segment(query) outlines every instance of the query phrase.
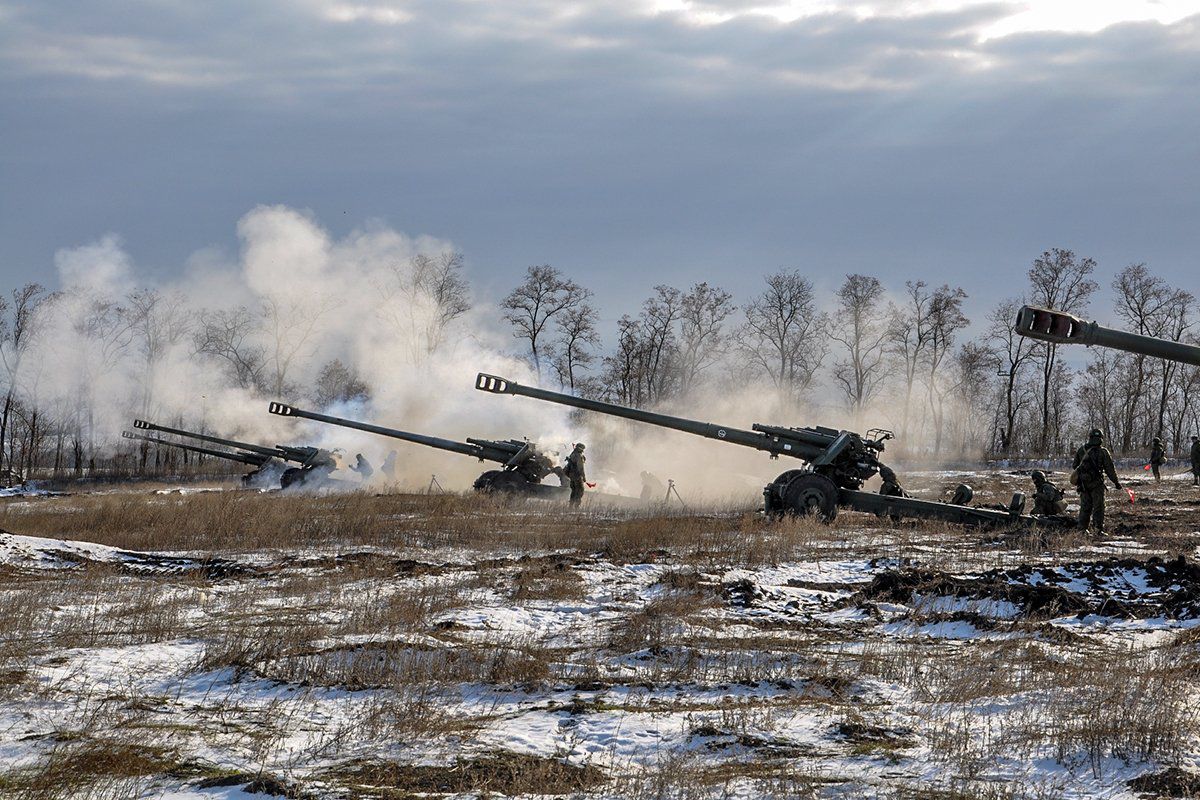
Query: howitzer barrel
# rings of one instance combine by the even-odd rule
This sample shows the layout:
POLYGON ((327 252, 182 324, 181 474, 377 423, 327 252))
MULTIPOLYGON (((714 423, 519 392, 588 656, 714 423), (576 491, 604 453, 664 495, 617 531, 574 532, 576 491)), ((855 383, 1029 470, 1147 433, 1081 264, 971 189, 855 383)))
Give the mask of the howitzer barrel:
POLYGON ((248 443, 163 426, 143 420, 138 419, 133 422, 135 428, 142 430, 151 430, 195 439, 247 451, 265 456, 269 458, 280 456, 276 449, 248 443))
POLYGON ((269 456, 252 453, 234 453, 182 443, 172 442, 149 436, 140 436, 127 431, 122 431, 123 438, 142 440, 163 446, 179 448, 183 450, 207 455, 258 467, 270 460, 269 456))
POLYGON ((1193 365, 1200 365, 1200 347, 1180 342, 1117 330, 1101 326, 1096 321, 1089 322, 1065 312, 1024 305, 1018 312, 1014 327, 1015 332, 1023 336, 1057 344, 1078 344, 1110 348, 1193 365))
POLYGON ((404 431, 300 409, 283 403, 271 402, 268 408, 269 412, 276 415, 302 418, 353 429, 432 447, 438 449, 454 452, 484 460, 505 462, 513 455, 495 447, 490 447, 485 443, 466 443, 404 431))
POLYGON ((657 413, 522 385, 504 378, 479 372, 476 382, 476 389, 497 394, 519 395, 650 424, 758 449, 775 455, 784 454, 807 460, 819 455, 822 449, 798 438, 784 440, 772 433, 746 430, 657 413))

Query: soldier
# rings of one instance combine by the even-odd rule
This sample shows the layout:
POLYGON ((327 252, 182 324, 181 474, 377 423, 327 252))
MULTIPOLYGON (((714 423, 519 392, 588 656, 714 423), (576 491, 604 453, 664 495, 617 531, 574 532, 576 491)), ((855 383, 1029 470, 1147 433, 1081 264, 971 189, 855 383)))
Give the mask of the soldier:
POLYGON ((1161 482, 1160 467, 1165 461, 1165 449, 1161 438, 1156 436, 1152 441, 1152 449, 1149 463, 1151 467, 1154 478, 1156 482, 1161 482))
POLYGON ((1033 495, 1033 514, 1041 516, 1054 516, 1066 514, 1065 496, 1061 489, 1049 482, 1044 473, 1038 469, 1030 474, 1035 487, 1033 495))
POLYGON ((895 472, 889 467, 881 465, 879 470, 879 474, 882 482, 879 490, 879 494, 884 496, 909 497, 903 489, 898 482, 895 472))
POLYGON ((563 471, 570 483, 570 505, 576 507, 580 505, 583 497, 586 478, 585 465, 586 459, 584 455, 585 445, 581 443, 576 443, 572 452, 567 458, 565 467, 563 471))
POLYGON ((395 475, 397 458, 397 451, 394 449, 389 451, 381 467, 381 471, 389 480, 394 479, 395 475))
POLYGON ((1200 436, 1195 436, 1190 437, 1192 442, 1190 452, 1191 471, 1194 477, 1194 485, 1200 485, 1200 436))
POLYGON ((645 502, 653 502, 662 501, 665 497, 665 488, 660 479, 652 473, 643 470, 640 474, 642 485, 640 499, 645 502))
POLYGON ((969 506, 973 498, 973 488, 964 483, 960 483, 956 488, 949 502, 950 504, 954 505, 969 506))
POLYGON ((1074 461, 1074 469, 1073 473, 1080 496, 1080 508, 1078 522, 1079 530, 1088 531, 1090 523, 1094 523, 1093 533, 1100 535, 1104 534, 1105 499, 1106 488, 1104 480, 1107 475, 1117 489, 1122 489, 1121 484, 1116 474, 1111 454, 1104 446, 1103 432, 1098 429, 1092 429, 1087 443, 1077 451, 1074 461))
POLYGON ((361 452, 356 455, 356 463, 349 468, 359 474, 361 481, 364 483, 368 481, 372 475, 374 471, 370 464, 361 452))

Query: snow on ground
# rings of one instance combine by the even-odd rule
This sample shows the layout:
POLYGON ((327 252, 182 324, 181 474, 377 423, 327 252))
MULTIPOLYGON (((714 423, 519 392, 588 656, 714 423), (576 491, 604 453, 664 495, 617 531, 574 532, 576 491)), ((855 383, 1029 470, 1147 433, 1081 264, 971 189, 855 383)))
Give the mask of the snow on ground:
POLYGON ((548 786, 592 796, 849 797, 990 796, 988 786, 1009 785, 1011 797, 1134 798, 1126 781, 1165 766, 1200 767, 1197 745, 1195 675, 1200 569, 1190 561, 1099 553, 1085 543, 1064 555, 1026 553, 993 536, 895 529, 869 518, 787 558, 732 564, 651 548, 653 559, 612 559, 586 547, 525 551, 362 547, 212 558, 198 553, 143 553, 79 541, 0 533, 1 609, 8 629, 0 641, 9 687, 0 693, 0 787, 28 785, 59 759, 81 776, 87 742, 121 754, 127 774, 112 779, 136 796, 220 800, 278 795, 339 798, 367 772, 400 793, 528 793, 510 774, 542 770, 548 786))

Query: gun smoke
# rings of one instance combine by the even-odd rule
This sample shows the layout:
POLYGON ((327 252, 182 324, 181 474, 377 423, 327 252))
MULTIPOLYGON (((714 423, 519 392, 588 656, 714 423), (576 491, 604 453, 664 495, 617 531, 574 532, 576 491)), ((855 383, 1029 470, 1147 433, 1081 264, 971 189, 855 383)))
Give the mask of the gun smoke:
MULTIPOLYGON (((589 442, 590 473, 607 491, 638 495, 641 472, 678 480, 692 498, 751 500, 774 474, 798 465, 769 463, 761 453, 532 400, 486 397, 471 389, 477 371, 746 429, 752 424, 898 429, 898 457, 938 462, 1012 447, 1022 424, 1026 443, 1066 448, 1073 421, 1041 419, 1027 397, 1007 406, 997 367, 1035 372, 1039 350, 1020 340, 1005 353, 1007 305, 994 312, 985 342, 955 340, 967 327, 961 290, 910 282, 895 296, 873 277, 850 275, 831 303, 822 305, 802 272, 783 270, 767 277, 765 290, 738 307, 729 293, 701 282, 686 292, 659 286, 638 314, 621 317, 611 354, 599 358, 600 338, 589 292, 549 266, 531 267, 525 283, 500 302, 472 296, 462 256, 449 241, 406 235, 374 222, 336 240, 312 216, 287 207, 262 205, 238 221, 239 251, 234 258, 206 250, 191 257, 181 279, 156 285, 139 274, 115 235, 56 255, 60 289, 54 293, 16 292, 2 348, 13 415, 5 461, 81 476, 99 461, 137 458, 119 434, 136 417, 265 444, 308 444, 339 451, 346 467, 361 453, 376 467, 372 480, 424 488, 434 474, 446 488, 465 489, 482 468, 471 459, 348 429, 268 415, 267 401, 280 400, 339 416, 445 438, 529 438, 560 459, 580 440, 589 442), (29 430, 17 453, 16 418, 29 430), (378 470, 395 450, 394 474, 378 470)), ((1049 365, 1057 377, 1043 404, 1064 407, 1063 382, 1088 390, 1087 376, 1063 376, 1061 361, 1049 365)), ((1194 380, 1194 374, 1180 370, 1170 380, 1194 380)))

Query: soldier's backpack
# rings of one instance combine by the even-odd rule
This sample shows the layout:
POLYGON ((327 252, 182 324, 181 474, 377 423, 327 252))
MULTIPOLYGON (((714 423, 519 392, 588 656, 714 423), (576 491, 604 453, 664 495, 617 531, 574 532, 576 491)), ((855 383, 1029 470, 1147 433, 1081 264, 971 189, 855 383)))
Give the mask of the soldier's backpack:
POLYGON ((1075 472, 1078 481, 1089 483, 1093 483, 1097 481, 1103 481, 1102 458, 1102 450, 1100 446, 1088 448, 1075 472))

